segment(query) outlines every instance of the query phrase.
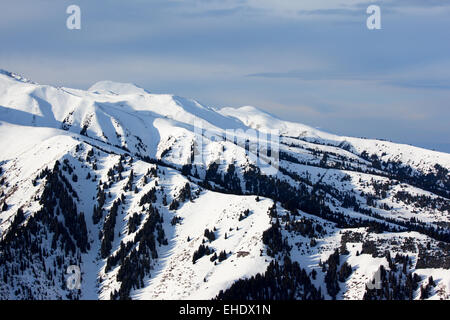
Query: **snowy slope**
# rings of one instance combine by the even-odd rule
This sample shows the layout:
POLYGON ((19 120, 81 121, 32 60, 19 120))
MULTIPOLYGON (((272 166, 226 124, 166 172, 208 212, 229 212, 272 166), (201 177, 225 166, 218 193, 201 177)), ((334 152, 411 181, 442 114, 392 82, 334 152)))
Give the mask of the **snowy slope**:
MULTIPOLYGON (((287 258, 299 263, 324 299, 358 299, 373 297, 365 285, 382 265, 399 279, 398 284, 405 284, 408 273, 415 274, 417 286, 408 298, 448 299, 450 295, 450 231, 450 154, 383 141, 336 136, 301 124, 284 121, 253 107, 214 109, 178 96, 153 94, 134 85, 105 81, 98 82, 87 91, 41 85, 9 72, 0 71, 0 80, 0 294, 1 299, 120 299, 212 299, 222 292, 233 292, 238 280, 265 273, 276 262, 283 266, 287 258), (68 265, 78 265, 82 271, 81 290, 74 292, 64 286, 68 265), (393 257, 398 253, 407 254, 410 263, 400 271, 404 256, 389 265, 387 251, 393 257), (337 281, 339 290, 335 293, 330 279, 341 269, 345 277, 337 281), (337 248, 341 250, 339 263, 336 267, 330 258, 337 248), (211 250, 196 259, 203 244, 211 250), (281 133, 276 146, 272 145, 275 131, 281 133), (430 277, 436 282, 425 289, 430 277), (350 273, 344 267, 345 260, 351 266, 350 273)), ((297 299, 312 297, 302 283, 291 296, 297 299)))

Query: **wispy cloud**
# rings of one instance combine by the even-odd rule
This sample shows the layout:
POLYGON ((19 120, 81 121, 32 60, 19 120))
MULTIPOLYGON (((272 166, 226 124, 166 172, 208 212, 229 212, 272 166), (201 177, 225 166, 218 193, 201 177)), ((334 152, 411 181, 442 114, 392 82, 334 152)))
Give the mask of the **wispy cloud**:
POLYGON ((343 73, 333 73, 321 71, 320 70, 314 71, 309 70, 305 71, 295 70, 297 71, 281 72, 270 72, 256 73, 245 75, 249 77, 279 79, 296 79, 304 81, 331 81, 354 82, 383 85, 415 89, 442 90, 450 90, 450 76, 446 78, 438 79, 430 77, 425 79, 423 74, 418 78, 405 77, 403 74, 391 74, 387 75, 364 73, 359 74, 343 73))
POLYGON ((259 14, 276 15, 288 17, 303 16, 307 15, 312 16, 342 16, 355 15, 359 14, 371 4, 375 4, 381 6, 385 12, 391 12, 392 9, 398 10, 425 9, 444 9, 450 7, 450 3, 445 0, 323 0, 317 1, 269 0, 192 0, 188 1, 184 0, 170 0, 171 2, 176 3, 186 11, 206 14, 209 13, 213 15, 227 15, 239 12, 258 12, 259 14))

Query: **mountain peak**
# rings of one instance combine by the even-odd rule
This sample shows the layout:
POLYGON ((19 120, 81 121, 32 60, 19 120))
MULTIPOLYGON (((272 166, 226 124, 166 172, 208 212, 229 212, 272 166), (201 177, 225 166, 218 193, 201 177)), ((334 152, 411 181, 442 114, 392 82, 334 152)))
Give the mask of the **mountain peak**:
POLYGON ((35 83, 30 80, 18 74, 5 70, 0 68, 0 75, 3 75, 8 77, 14 80, 19 81, 25 83, 35 83))
POLYGON ((123 83, 106 80, 104 81, 100 81, 91 86, 88 90, 89 92, 105 94, 122 95, 126 95, 137 94, 139 95, 148 94, 149 92, 142 88, 132 83, 123 83))

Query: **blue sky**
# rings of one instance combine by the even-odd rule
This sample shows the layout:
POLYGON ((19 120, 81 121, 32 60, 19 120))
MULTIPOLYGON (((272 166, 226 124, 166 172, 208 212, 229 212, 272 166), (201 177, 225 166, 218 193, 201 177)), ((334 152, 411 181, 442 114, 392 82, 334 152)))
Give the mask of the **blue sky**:
POLYGON ((19 73, 40 83, 86 89, 97 81, 106 79, 134 83, 156 93, 172 93, 196 99, 205 104, 215 107, 253 105, 285 119, 304 123, 338 134, 386 139, 450 152, 450 0, 389 0, 379 1, 357 0, 163 0, 94 1, 16 0, 0 3, 0 68, 19 73), (382 30, 369 31, 366 27, 366 9, 371 4, 380 5, 382 15, 382 30), (81 6, 82 30, 66 29, 66 9, 71 3, 81 6))

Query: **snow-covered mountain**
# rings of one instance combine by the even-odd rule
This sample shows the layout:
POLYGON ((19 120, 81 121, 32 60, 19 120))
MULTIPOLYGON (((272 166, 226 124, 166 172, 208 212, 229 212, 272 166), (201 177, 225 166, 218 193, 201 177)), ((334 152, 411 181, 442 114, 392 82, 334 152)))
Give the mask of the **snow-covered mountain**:
POLYGON ((253 107, 214 109, 192 100, 172 95, 153 94, 134 85, 105 81, 94 84, 88 91, 40 85, 10 72, 0 71, 0 298, 5 299, 197 299, 450 299, 450 154, 385 141, 336 136, 301 124, 281 120, 253 107), (75 274, 68 272, 69 265, 81 270, 81 283, 76 291, 69 285, 75 274))

